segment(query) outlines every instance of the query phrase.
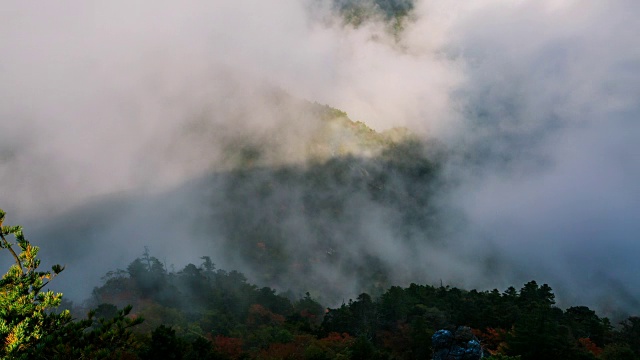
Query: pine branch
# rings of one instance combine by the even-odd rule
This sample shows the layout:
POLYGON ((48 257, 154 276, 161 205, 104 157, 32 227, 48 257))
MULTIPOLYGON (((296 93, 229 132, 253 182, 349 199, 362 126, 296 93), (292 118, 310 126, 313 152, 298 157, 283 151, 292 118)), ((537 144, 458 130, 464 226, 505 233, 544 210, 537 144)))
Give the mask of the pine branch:
MULTIPOLYGON (((15 260, 15 261, 19 268, 21 273, 24 273, 22 265, 22 263, 19 258, 15 251, 13 249, 11 245, 6 239, 3 233, 0 230, 0 236, 5 246, 11 253, 15 260)), ((2 224, 0 221, 0 229, 2 224)))

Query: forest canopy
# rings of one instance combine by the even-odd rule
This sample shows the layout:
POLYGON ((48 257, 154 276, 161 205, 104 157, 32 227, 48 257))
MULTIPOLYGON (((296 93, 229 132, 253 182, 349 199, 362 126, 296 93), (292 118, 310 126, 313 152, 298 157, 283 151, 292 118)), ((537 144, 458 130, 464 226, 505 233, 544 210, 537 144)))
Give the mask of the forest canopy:
MULTIPOLYGON (((199 265, 189 264, 177 271, 170 271, 146 249, 141 257, 134 259, 126 269, 108 272, 83 306, 75 306, 67 302, 61 311, 62 294, 42 290, 63 268, 56 264, 51 271, 39 271, 38 249, 25 238, 21 227, 2 225, 2 249, 16 260, 0 283, 2 353, 4 358, 52 359, 82 358, 109 359, 424 359, 431 356, 431 338, 437 330, 469 327, 491 359, 636 359, 640 354, 640 317, 632 316, 615 325, 586 306, 556 307, 554 291, 547 285, 531 281, 521 287, 487 291, 467 290, 454 287, 411 284, 407 287, 391 286, 379 298, 363 293, 336 308, 328 308, 317 302, 308 292, 301 296, 251 284, 241 272, 217 269, 208 256, 202 256, 199 265), (88 308, 92 308, 85 319, 79 321, 76 314, 88 308)), ((0 211, 0 222, 4 221, 5 213, 0 211)))

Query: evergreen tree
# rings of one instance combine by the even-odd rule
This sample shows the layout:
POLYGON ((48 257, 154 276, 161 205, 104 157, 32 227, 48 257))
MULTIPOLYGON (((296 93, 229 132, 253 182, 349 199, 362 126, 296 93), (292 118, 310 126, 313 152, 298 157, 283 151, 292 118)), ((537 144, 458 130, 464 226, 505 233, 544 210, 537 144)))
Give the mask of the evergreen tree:
MULTIPOLYGON (((90 311, 86 320, 74 322, 68 310, 57 312, 51 311, 61 304, 63 294, 42 290, 64 269, 59 265, 54 265, 51 271, 39 271, 40 260, 36 257, 40 248, 32 245, 24 236, 21 226, 4 226, 5 212, 0 209, 0 248, 9 250, 15 262, 0 281, 0 358, 17 359, 118 359, 136 347, 129 328, 142 322, 142 318, 132 319, 128 318, 130 307, 116 312, 111 319, 94 319, 95 311, 90 311), (7 238, 12 235, 17 243, 11 243, 7 238), (17 254, 13 247, 17 244, 20 250, 17 254)), ((104 306, 101 311, 108 309, 104 306)))
POLYGON ((6 213, 0 209, 0 235, 1 239, 0 248, 5 249, 12 255, 15 262, 0 281, 0 344, 0 358, 24 358, 27 351, 34 346, 44 337, 62 328, 72 320, 69 311, 64 311, 58 314, 47 311, 61 305, 62 294, 43 290, 50 280, 63 270, 62 266, 54 265, 51 271, 39 271, 40 260, 36 257, 40 248, 31 245, 29 241, 24 237, 21 226, 7 226, 3 225, 6 213), (7 239, 11 234, 15 239, 17 243, 12 243, 7 239), (20 248, 19 254, 14 249, 14 244, 20 248))

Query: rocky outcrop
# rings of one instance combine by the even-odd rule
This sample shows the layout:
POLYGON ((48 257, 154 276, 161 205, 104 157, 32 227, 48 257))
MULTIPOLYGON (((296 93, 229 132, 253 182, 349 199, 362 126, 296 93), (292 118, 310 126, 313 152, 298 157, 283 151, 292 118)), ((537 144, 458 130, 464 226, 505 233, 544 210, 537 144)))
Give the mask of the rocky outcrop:
POLYGON ((472 333, 470 328, 460 326, 453 332, 446 330, 439 330, 432 336, 433 354, 433 360, 475 360, 483 358, 482 348, 478 340, 472 333))

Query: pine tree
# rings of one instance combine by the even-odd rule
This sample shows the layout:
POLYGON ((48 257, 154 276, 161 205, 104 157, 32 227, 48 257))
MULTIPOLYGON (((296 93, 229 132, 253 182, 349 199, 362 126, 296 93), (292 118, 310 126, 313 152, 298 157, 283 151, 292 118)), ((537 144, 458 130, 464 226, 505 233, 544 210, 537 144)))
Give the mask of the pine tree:
POLYGON ((63 294, 42 290, 58 274, 64 269, 59 265, 54 265, 51 271, 37 271, 41 261, 36 257, 39 250, 38 246, 34 246, 23 236, 22 226, 7 226, 3 225, 6 213, 0 209, 0 233, 1 239, 0 248, 9 250, 15 262, 0 281, 0 340, 2 344, 0 350, 0 358, 20 358, 44 337, 62 328, 71 321, 71 316, 68 310, 57 314, 47 311, 60 305, 63 294), (14 236, 16 243, 9 242, 8 236, 14 236), (14 249, 15 244, 21 249, 18 254, 14 249))
POLYGON ((6 249, 12 256, 15 262, 0 281, 0 359, 117 359, 137 347, 129 328, 142 322, 141 318, 132 319, 127 316, 131 310, 130 306, 117 312, 111 319, 94 319, 95 311, 90 311, 86 319, 74 322, 68 309, 58 313, 51 311, 62 303, 62 294, 43 290, 64 268, 59 265, 54 265, 51 271, 39 271, 40 259, 37 258, 39 248, 33 245, 25 238, 21 226, 4 226, 5 212, 0 209, 0 249, 6 249), (9 236, 14 236, 16 243, 9 242, 9 236), (15 244, 21 250, 18 254, 14 248, 15 244))

